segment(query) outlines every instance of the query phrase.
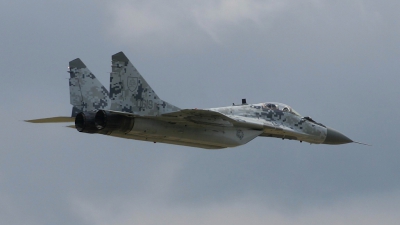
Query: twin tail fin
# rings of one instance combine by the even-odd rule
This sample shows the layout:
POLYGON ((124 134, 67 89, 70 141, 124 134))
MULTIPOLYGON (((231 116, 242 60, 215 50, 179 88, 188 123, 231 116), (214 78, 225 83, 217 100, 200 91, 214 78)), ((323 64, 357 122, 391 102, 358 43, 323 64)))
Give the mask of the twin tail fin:
POLYGON ((139 116, 156 116, 167 113, 175 112, 181 109, 159 98, 155 92, 137 70, 123 52, 119 52, 112 56, 112 71, 110 75, 110 92, 104 87, 90 71, 82 61, 78 58, 69 62, 69 69, 70 77, 69 81, 70 97, 70 102, 73 106, 72 113, 72 117, 76 117, 77 113, 91 111, 106 110, 122 112, 139 116))
POLYGON ((112 71, 110 75, 110 96, 111 106, 109 110, 129 113, 141 116, 155 116, 166 113, 174 112, 180 110, 179 108, 171 104, 160 99, 153 89, 150 86, 137 70, 123 52, 119 52, 112 56, 112 71))
POLYGON ((73 107, 71 116, 74 117, 80 112, 93 111, 104 109, 108 109, 110 105, 109 94, 108 90, 102 85, 81 60, 78 58, 69 62, 69 69, 70 77, 69 81, 70 97, 70 102, 73 107))

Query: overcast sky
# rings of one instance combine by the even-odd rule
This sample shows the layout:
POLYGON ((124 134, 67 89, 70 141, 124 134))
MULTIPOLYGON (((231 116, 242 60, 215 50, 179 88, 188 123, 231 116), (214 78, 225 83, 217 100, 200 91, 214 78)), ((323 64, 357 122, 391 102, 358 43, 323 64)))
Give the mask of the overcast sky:
POLYGON ((80 224, 84 225, 127 224, 361 224, 397 224, 400 219, 400 118, 400 75, 400 2, 393 0, 380 1, 364 0, 331 1, 323 0, 245 0, 131 1, 127 0, 105 1, 0 0, 0 67, 2 71, 0 125, 0 224, 14 225, 27 224, 80 224), (70 116, 67 62, 79 57, 107 88, 109 84, 111 55, 123 51, 161 98, 181 108, 205 108, 227 106, 244 98, 250 103, 273 101, 286 103, 302 114, 340 131, 354 140, 369 143, 372 147, 354 144, 336 146, 314 145, 292 141, 260 137, 243 146, 215 151, 186 147, 121 139, 98 135, 82 134, 61 124, 28 124, 22 120, 56 116, 70 116))

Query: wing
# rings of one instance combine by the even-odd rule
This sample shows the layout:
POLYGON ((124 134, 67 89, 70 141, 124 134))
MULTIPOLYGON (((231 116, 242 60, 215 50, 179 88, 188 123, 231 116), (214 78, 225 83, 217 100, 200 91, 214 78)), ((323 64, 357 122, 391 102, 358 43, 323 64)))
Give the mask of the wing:
POLYGON ((222 127, 233 127, 233 121, 228 117, 221 113, 209 110, 188 109, 184 109, 173 113, 162 114, 160 120, 165 120, 171 122, 181 123, 189 125, 219 126, 222 127))
POLYGON ((120 111, 105 110, 115 114, 119 114, 132 117, 140 117, 149 118, 166 122, 173 124, 192 126, 198 126, 202 127, 207 126, 230 127, 238 127, 250 129, 254 130, 273 129, 277 128, 271 123, 267 121, 260 119, 240 116, 232 115, 227 115, 213 110, 201 109, 184 109, 175 112, 163 114, 160 116, 141 116, 137 114, 133 113, 120 112, 120 111))
POLYGON ((185 109, 176 112, 164 114, 162 115, 162 119, 180 121, 184 123, 200 125, 207 126, 236 127, 240 127, 245 128, 256 130, 263 130, 264 126, 263 121, 258 119, 239 116, 229 115, 224 114, 216 111, 204 109, 185 109))

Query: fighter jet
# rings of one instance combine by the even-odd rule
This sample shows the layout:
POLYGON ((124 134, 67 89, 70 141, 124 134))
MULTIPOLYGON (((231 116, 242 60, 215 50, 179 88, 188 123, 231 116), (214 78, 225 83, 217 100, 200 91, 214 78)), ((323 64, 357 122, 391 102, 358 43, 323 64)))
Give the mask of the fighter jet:
POLYGON ((72 117, 56 117, 32 120, 26 121, 34 123, 75 122, 69 127, 75 127, 80 133, 109 135, 114 137, 195 147, 207 149, 219 149, 239 146, 247 143, 257 137, 269 137, 306 142, 313 144, 323 144, 336 145, 350 143, 364 144, 352 140, 334 129, 317 122, 309 117, 303 117, 291 107, 285 104, 274 102, 266 102, 254 104, 247 104, 246 99, 242 99, 242 104, 218 108, 198 109, 181 109, 159 98, 159 97, 133 65, 123 52, 112 55, 112 71, 110 75, 110 87, 109 91, 102 85, 79 58, 69 62, 69 78, 70 101, 72 108, 72 117))

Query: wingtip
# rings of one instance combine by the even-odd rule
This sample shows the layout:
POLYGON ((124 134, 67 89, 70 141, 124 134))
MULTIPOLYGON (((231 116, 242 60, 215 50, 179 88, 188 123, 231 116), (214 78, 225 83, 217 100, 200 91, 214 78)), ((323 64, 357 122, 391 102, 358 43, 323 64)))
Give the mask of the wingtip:
POLYGON ((86 65, 79 59, 81 58, 77 58, 69 62, 69 65, 70 69, 73 68, 81 69, 82 68, 86 68, 86 65))
POLYGON ((126 56, 126 55, 121 51, 113 55, 112 56, 112 61, 116 61, 129 62, 129 60, 126 56))

